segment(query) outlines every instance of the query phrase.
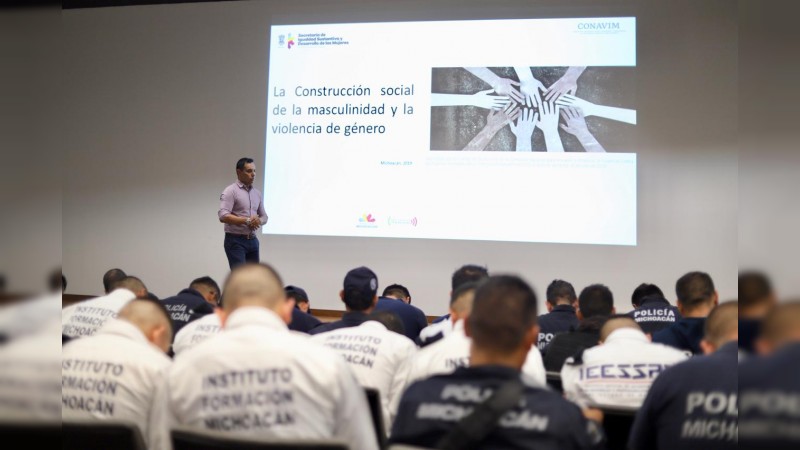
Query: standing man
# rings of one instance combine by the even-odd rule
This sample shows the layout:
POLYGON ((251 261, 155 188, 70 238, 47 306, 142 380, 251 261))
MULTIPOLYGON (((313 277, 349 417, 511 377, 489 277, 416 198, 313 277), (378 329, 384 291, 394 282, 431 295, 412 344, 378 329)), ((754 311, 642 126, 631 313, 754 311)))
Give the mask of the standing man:
POLYGON ((267 222, 268 217, 264 209, 262 193, 253 187, 256 171, 253 159, 245 157, 238 160, 236 165, 237 181, 225 188, 220 197, 219 220, 224 223, 225 236, 224 247, 231 269, 245 262, 259 262, 259 242, 255 231, 267 222))

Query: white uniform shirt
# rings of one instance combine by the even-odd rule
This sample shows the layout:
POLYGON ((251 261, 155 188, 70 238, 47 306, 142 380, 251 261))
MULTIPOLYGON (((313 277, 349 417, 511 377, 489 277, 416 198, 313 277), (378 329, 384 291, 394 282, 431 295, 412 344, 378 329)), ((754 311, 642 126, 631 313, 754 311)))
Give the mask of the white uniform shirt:
POLYGON ((444 338, 453 330, 453 326, 450 316, 448 318, 439 322, 430 325, 422 329, 419 336, 420 341, 424 343, 427 340, 441 333, 444 338))
MULTIPOLYGON (((412 382, 435 375, 451 373, 460 367, 469 366, 469 360, 471 340, 464 332, 464 320, 458 320, 454 326, 452 332, 442 339, 418 351, 412 365, 409 380, 412 382)), ((522 373, 534 384, 544 386, 546 382, 546 374, 541 355, 536 346, 532 347, 522 368, 522 373)))
POLYGON ((149 342, 142 332, 130 322, 113 318, 93 336, 68 342, 63 348, 62 359, 62 415, 64 420, 106 420, 134 422, 138 425, 144 437, 148 436, 148 426, 154 405, 154 395, 157 388, 162 384, 171 360, 157 347, 149 342))
POLYGON ((583 351, 582 364, 574 364, 570 357, 562 368, 561 375, 565 396, 582 407, 607 407, 640 408, 653 381, 663 370, 686 359, 687 355, 683 352, 668 346, 651 342, 643 332, 628 328, 614 330, 603 344, 583 351))
POLYGON ((340 354, 310 340, 308 335, 289 331, 285 323, 273 311, 257 307, 240 307, 229 316, 222 331, 183 353, 174 363, 158 395, 160 417, 155 417, 151 429, 154 433, 151 448, 158 450, 171 448, 169 429, 179 426, 222 432, 241 437, 275 439, 335 439, 347 442, 352 450, 378 449, 366 397, 340 354))
POLYGON ((172 346, 173 351, 176 357, 190 348, 205 340, 211 336, 220 332, 222 327, 219 315, 215 314, 208 314, 200 318, 185 325, 176 335, 172 346))
POLYGON ((35 333, 8 342, 0 347, 0 420, 8 419, 33 423, 40 422, 56 423, 61 421, 61 328, 59 318, 42 327, 35 333))
POLYGON ((18 302, 0 307, 0 334, 9 339, 13 339, 38 332, 45 326, 52 323, 56 318, 60 318, 62 313, 62 293, 48 294, 44 296, 18 302))
POLYGON ((361 386, 379 390, 384 422, 387 430, 389 430, 396 414, 400 398, 405 389, 409 374, 412 358, 416 352, 416 345, 405 336, 388 330, 383 324, 375 321, 367 321, 356 327, 343 328, 315 335, 311 339, 339 352, 351 368, 356 379, 361 386))
POLYGON ((79 338, 93 335, 110 319, 115 318, 122 307, 135 298, 135 294, 126 289, 120 288, 104 296, 91 299, 64 308, 61 315, 62 321, 62 334, 72 338, 79 338))

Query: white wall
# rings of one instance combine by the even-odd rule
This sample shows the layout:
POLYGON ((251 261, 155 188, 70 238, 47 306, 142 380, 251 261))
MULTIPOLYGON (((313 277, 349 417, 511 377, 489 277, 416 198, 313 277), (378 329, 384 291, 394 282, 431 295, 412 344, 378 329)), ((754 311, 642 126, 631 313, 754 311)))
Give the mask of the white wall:
POLYGON ((69 280, 69 293, 96 294, 102 290, 100 278, 106 269, 117 266, 143 278, 152 291, 163 297, 178 291, 194 277, 209 274, 222 282, 227 270, 222 229, 216 218, 219 192, 234 179, 233 165, 240 156, 250 155, 263 167, 268 29, 271 21, 282 23, 578 15, 638 15, 638 39, 639 245, 635 247, 414 240, 264 236, 261 241, 261 257, 278 268, 285 282, 306 287, 316 308, 341 309, 337 294, 346 270, 361 264, 375 269, 382 286, 397 281, 410 287, 416 303, 431 315, 445 312, 451 272, 463 263, 487 264, 492 271, 523 274, 543 297, 546 284, 555 277, 571 280, 578 289, 594 281, 608 284, 616 294, 618 310, 628 310, 630 291, 642 281, 658 283, 672 297, 674 281, 687 270, 705 270, 712 275, 723 298, 735 298, 737 267, 737 33, 735 1, 674 1, 655 6, 559 9, 547 6, 557 2, 504 1, 492 3, 450 0, 435 3, 358 1, 338 2, 232 2, 73 10, 63 12, 65 59, 63 81, 67 112, 63 142, 66 147, 63 214, 63 268, 69 280))

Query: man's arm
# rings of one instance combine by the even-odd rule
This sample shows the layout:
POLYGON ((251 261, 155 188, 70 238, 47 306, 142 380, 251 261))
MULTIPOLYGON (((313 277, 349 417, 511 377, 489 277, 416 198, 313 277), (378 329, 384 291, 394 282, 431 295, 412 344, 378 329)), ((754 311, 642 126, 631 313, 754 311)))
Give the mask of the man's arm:
POLYGON ((234 194, 227 187, 220 196, 220 206, 218 213, 219 221, 226 224, 235 225, 247 225, 249 218, 245 217, 241 217, 234 215, 232 211, 234 206, 234 194))
POLYGON ((265 211, 263 201, 263 196, 264 195, 260 194, 259 205, 257 209, 258 226, 264 225, 266 224, 268 220, 268 216, 266 212, 265 211))

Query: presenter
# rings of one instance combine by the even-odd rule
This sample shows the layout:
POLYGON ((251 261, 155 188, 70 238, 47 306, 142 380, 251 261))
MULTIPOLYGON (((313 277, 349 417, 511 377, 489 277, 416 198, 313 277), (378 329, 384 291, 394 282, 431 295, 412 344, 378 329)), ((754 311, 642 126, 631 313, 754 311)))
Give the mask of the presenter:
POLYGON ((219 220, 224 223, 225 238, 224 247, 231 269, 240 264, 247 262, 259 262, 259 242, 256 232, 262 225, 266 224, 268 217, 264 209, 262 193, 253 187, 256 174, 256 169, 253 159, 244 157, 238 160, 236 164, 236 172, 238 180, 225 188, 220 197, 220 207, 218 213, 219 220))

